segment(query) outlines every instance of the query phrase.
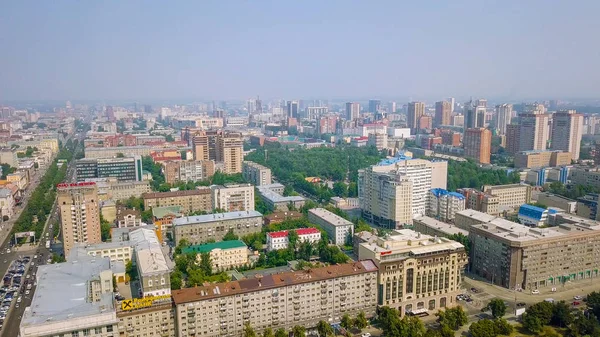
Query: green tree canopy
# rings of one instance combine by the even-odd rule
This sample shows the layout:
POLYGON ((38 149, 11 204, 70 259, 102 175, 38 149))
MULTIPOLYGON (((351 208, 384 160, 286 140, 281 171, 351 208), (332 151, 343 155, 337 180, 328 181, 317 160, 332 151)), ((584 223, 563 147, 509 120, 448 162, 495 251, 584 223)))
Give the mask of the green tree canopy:
POLYGON ((495 319, 503 317, 506 313, 507 306, 506 305, 503 300, 496 298, 490 301, 487 306, 487 309, 491 311, 492 315, 495 319))

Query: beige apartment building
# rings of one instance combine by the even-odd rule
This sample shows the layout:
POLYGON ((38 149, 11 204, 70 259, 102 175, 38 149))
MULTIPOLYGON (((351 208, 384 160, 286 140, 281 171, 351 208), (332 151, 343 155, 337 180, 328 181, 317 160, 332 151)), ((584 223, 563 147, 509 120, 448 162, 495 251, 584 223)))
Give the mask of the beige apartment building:
POLYGON ((343 315, 347 314, 353 317, 362 311, 369 317, 374 316, 377 302, 377 266, 370 260, 263 276, 262 278, 247 279, 173 291, 173 299, 176 307, 177 336, 239 336, 243 334, 244 326, 248 323, 259 334, 266 328, 278 329, 283 328, 289 331, 293 326, 298 325, 308 328, 315 327, 320 320, 333 323, 340 322, 343 315))
POLYGON ((243 161, 242 174, 244 179, 255 186, 268 185, 272 184, 272 174, 270 169, 260 164, 249 161, 243 161))
POLYGON ((71 249, 76 243, 88 243, 92 244, 101 242, 101 236, 98 201, 97 187, 95 183, 91 182, 85 182, 83 183, 61 184, 57 185, 57 201, 60 214, 62 237, 63 235, 64 256, 68 256, 71 249))
POLYGON ((498 205, 501 207, 519 207, 524 204, 531 202, 531 186, 524 184, 510 184, 506 185, 487 185, 483 186, 483 192, 489 194, 499 197, 499 201, 498 205))
POLYGON ((224 235, 231 229, 238 237, 261 232, 263 223, 262 214, 256 211, 240 211, 232 212, 211 214, 196 216, 189 216, 173 219, 172 228, 176 244, 177 246, 182 239, 186 239, 190 244, 195 245, 208 242, 209 240, 222 241, 224 235))
POLYGON ((196 259, 199 264, 203 253, 209 253, 213 270, 216 271, 227 270, 236 267, 247 265, 249 252, 248 248, 241 240, 232 240, 228 241, 225 241, 189 246, 182 249, 182 253, 187 254, 196 254, 196 259))
POLYGON ((166 161, 162 163, 164 168, 165 182, 171 184, 179 182, 194 182, 208 179, 214 175, 215 169, 215 162, 211 160, 191 161, 180 160, 178 161, 166 161))
POLYGON ((182 212, 187 214, 188 213, 199 211, 211 212, 213 210, 213 206, 211 196, 211 189, 207 187, 202 187, 194 190, 190 190, 170 192, 160 192, 146 193, 142 194, 145 210, 153 207, 174 206, 179 206, 182 212))
POLYGON ((117 201, 129 199, 131 196, 138 197, 143 194, 151 192, 150 181, 142 181, 120 182, 113 178, 109 178, 106 190, 108 194, 110 199, 117 201))
POLYGON ((577 210, 577 201, 572 199, 567 198, 559 195, 555 195, 547 192, 545 193, 539 193, 537 197, 537 202, 546 206, 551 207, 559 208, 563 210, 568 213, 574 214, 577 210))
POLYGON ((177 336, 175 329, 175 312, 171 298, 159 301, 154 301, 151 306, 130 310, 123 310, 122 306, 117 306, 116 311, 116 316, 118 320, 118 329, 120 337, 133 337, 144 336, 167 337, 173 337, 177 336))
POLYGON ((419 233, 433 236, 444 237, 450 237, 456 235, 464 235, 465 237, 469 235, 469 232, 456 226, 456 225, 437 220, 433 218, 424 216, 414 219, 413 222, 414 230, 419 233))
POLYGON ((212 202, 213 208, 223 210, 226 212, 241 211, 253 211, 255 206, 254 194, 255 190, 254 186, 250 184, 227 184, 223 185, 219 185, 211 186, 212 202))
POLYGON ((115 158, 120 153, 127 156, 149 156, 151 152, 155 150, 153 147, 144 145, 142 146, 131 146, 109 147, 89 147, 85 148, 85 158, 88 159, 111 158, 115 158))
POLYGON ((456 296, 460 293, 463 276, 463 271, 468 262, 468 258, 463 245, 457 242, 444 238, 429 236, 407 229, 393 231, 391 235, 384 237, 373 238, 358 245, 358 256, 360 260, 365 259, 373 260, 379 269, 377 284, 379 291, 378 305, 387 306, 398 309, 401 315, 426 313, 433 314, 439 310, 457 305, 456 296))
POLYGON ((217 135, 216 158, 216 162, 223 162, 224 173, 232 174, 235 173, 242 173, 243 149, 243 141, 241 133, 224 133, 218 136, 217 135))
POLYGON ((556 287, 567 282, 575 282, 597 278, 600 267, 600 261, 597 257, 600 253, 600 222, 568 215, 568 219, 557 219, 556 226, 547 228, 533 228, 471 210, 466 210, 459 220, 457 216, 456 223, 459 227, 468 228, 472 245, 470 264, 470 271, 493 283, 511 289, 523 289, 532 290, 544 287, 556 287))
POLYGON ((533 168, 552 167, 570 165, 572 156, 571 152, 566 152, 558 150, 552 151, 547 150, 543 151, 522 151, 515 154, 515 168, 533 168))

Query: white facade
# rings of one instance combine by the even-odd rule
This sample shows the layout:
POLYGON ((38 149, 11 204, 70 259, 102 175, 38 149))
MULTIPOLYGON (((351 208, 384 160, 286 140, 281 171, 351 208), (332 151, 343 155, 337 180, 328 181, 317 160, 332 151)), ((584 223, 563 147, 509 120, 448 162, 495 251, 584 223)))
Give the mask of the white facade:
POLYGON ((254 186, 250 184, 228 184, 224 186, 212 186, 211 188, 212 194, 213 208, 225 210, 226 212, 241 211, 254 211, 255 202, 254 197, 254 186))
POLYGON ((348 237, 353 235, 354 231, 354 224, 351 222, 333 213, 322 208, 310 209, 308 213, 308 220, 321 226, 326 231, 329 236, 329 238, 335 245, 344 245, 348 237))
MULTIPOLYGON (((288 235, 288 231, 281 231, 277 232, 273 232, 267 233, 266 241, 267 247, 267 251, 277 250, 282 249, 286 249, 289 244, 288 235)), ((305 242, 307 241, 313 244, 317 243, 321 238, 321 234, 320 231, 314 228, 304 228, 295 230, 298 234, 298 242, 305 242)))
POLYGON ((465 197, 459 193, 455 192, 448 192, 447 190, 439 189, 431 189, 429 196, 429 200, 427 212, 427 215, 441 221, 448 222, 454 219, 455 213, 465 209, 465 197))

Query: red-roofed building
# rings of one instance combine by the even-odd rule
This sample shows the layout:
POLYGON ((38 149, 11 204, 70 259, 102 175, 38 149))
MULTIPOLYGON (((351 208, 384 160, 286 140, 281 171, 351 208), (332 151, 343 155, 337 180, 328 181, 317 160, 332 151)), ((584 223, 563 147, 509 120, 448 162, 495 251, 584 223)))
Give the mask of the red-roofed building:
MULTIPOLYGON (((282 249, 287 249, 289 242, 288 237, 289 231, 280 231, 274 232, 267 233, 267 251, 277 250, 282 249)), ((299 242, 303 242, 307 241, 311 243, 317 243, 321 238, 321 234, 319 230, 315 228, 301 228, 295 230, 299 237, 299 242)))

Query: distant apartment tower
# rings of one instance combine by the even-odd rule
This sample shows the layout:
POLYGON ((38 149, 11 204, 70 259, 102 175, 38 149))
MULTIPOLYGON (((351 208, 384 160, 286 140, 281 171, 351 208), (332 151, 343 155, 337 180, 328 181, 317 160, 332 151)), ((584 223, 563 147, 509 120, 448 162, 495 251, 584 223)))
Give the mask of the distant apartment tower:
POLYGON ((474 102, 470 101, 464 104, 464 127, 465 129, 474 128, 478 127, 478 121, 477 106, 472 103, 474 102))
POLYGON ((255 206, 254 193, 254 186, 250 184, 227 184, 223 186, 219 185, 211 186, 212 200, 213 208, 222 210, 226 212, 243 211, 254 211, 255 206))
POLYGON ((552 133, 551 144, 551 148, 555 150, 560 150, 570 152, 573 160, 578 160, 580 153, 580 146, 583 130, 583 114, 577 114, 575 110, 567 110, 558 112, 553 115, 552 133))
POLYGON ((346 119, 349 120, 354 120, 359 118, 360 114, 360 104, 356 102, 347 102, 345 106, 346 119))
POLYGON ((224 173, 230 174, 242 172, 243 151, 243 142, 241 133, 224 133, 218 136, 217 135, 216 162, 223 162, 224 173))
POLYGON ((272 174, 269 168, 254 162, 248 161, 244 161, 242 169, 242 175, 245 180, 256 186, 267 185, 272 184, 272 174))
POLYGON ((287 101, 286 112, 288 118, 298 118, 299 116, 299 102, 297 101, 287 101))
POLYGON ((381 150, 387 148, 388 146, 388 139, 387 134, 383 133, 370 133, 368 136, 367 146, 374 146, 378 149, 376 150, 381 150))
POLYGON ((408 126, 413 134, 417 133, 419 130, 419 123, 421 118, 424 114, 425 110, 425 103, 421 102, 408 102, 407 117, 407 122, 408 126))
POLYGON ((507 127, 511 122, 513 111, 513 104, 501 104, 495 106, 496 112, 496 123, 495 127, 499 135, 505 135, 507 127))
POLYGON ((373 100, 369 100, 368 104, 369 110, 370 113, 374 113, 378 112, 381 106, 381 101, 372 99, 373 100))
POLYGON ((101 236, 98 201, 98 190, 95 182, 84 182, 84 183, 64 184, 57 185, 57 201, 60 214, 64 251, 66 257, 76 243, 101 243, 101 236))
POLYGON ((435 115, 434 126, 446 125, 450 125, 451 121, 451 115, 452 111, 451 107, 451 103, 447 101, 440 101, 435 103, 435 115))
POLYGON ((532 114, 522 114, 520 117, 519 140, 519 151, 540 150, 546 150, 547 142, 549 135, 549 129, 548 124, 549 116, 545 114, 536 113, 532 114))
POLYGON ((471 129, 466 129, 463 141, 465 152, 465 156, 472 158, 483 164, 490 164, 491 148, 491 133, 488 129, 482 128, 475 128, 471 129))
POLYGON ((306 109, 305 118, 312 121, 320 119, 320 117, 325 115, 328 114, 328 107, 307 107, 306 109))
POLYGON ((513 155, 519 152, 520 134, 520 126, 517 124, 508 124, 506 130, 506 152, 513 155))
POLYGON ((395 113, 397 110, 397 106, 396 102, 392 101, 388 103, 387 112, 390 113, 395 113))

